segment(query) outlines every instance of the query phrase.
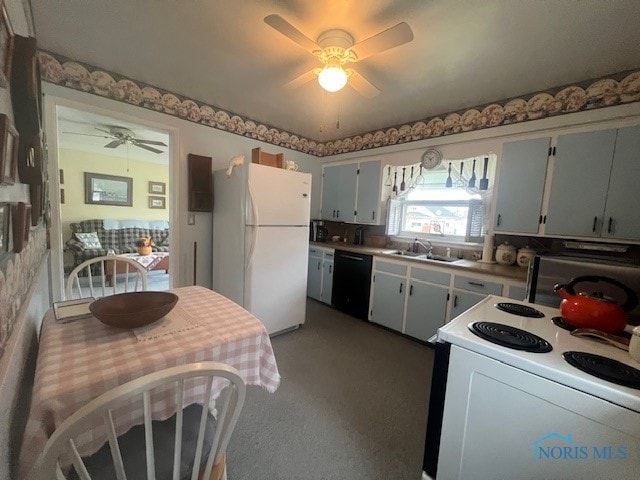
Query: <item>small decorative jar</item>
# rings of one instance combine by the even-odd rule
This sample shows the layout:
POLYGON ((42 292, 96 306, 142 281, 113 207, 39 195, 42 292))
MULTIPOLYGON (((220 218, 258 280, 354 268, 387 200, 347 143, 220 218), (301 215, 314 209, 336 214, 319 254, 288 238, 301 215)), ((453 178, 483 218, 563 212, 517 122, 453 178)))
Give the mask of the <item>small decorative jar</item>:
POLYGON ((533 249, 528 246, 526 246, 518 250, 517 255, 517 262, 518 266, 523 267, 528 267, 530 263, 534 258, 537 252, 533 249))
POLYGON ((511 245, 507 242, 497 247, 495 257, 497 263, 503 265, 513 265, 516 261, 516 250, 515 246, 511 245))

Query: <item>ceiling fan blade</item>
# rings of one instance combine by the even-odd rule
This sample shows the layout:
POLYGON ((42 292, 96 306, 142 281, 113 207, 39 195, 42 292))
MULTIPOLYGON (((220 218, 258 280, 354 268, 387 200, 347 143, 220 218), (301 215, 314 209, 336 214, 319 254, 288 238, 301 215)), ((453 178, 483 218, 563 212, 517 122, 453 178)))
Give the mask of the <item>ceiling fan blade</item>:
POLYGON ((109 144, 104 145, 105 148, 115 148, 119 146, 124 143, 123 141, 119 140, 112 140, 114 141, 107 143, 109 144))
POLYGON ((66 134, 79 135, 83 136, 87 136, 101 138, 111 138, 113 137, 103 135, 99 135, 89 134, 77 132, 70 132, 64 131, 60 133, 66 134))
POLYGON ((301 75, 284 85, 285 88, 289 89, 293 89, 299 87, 304 84, 316 78, 317 78, 317 73, 313 69, 301 75))
POLYGON ((310 39, 288 22, 280 16, 276 14, 271 14, 264 18, 264 22, 303 48, 315 54, 314 52, 318 52, 322 50, 317 44, 317 43, 310 39))
POLYGON ((164 153, 164 151, 155 148, 142 144, 137 140, 132 140, 132 144, 138 147, 158 154, 160 153, 164 153))
POLYGON ((152 145, 167 146, 166 144, 160 141, 156 141, 140 139, 136 139, 135 141, 139 143, 142 143, 152 145))
POLYGON ((356 57, 354 61, 359 61, 370 56, 412 41, 414 37, 413 33, 409 25, 405 21, 394 26, 362 41, 356 44, 349 49, 351 52, 355 53, 356 57))
POLYGON ((367 98, 372 98, 376 96, 380 93, 380 90, 372 84, 356 71, 352 71, 348 79, 348 84, 361 95, 367 98))

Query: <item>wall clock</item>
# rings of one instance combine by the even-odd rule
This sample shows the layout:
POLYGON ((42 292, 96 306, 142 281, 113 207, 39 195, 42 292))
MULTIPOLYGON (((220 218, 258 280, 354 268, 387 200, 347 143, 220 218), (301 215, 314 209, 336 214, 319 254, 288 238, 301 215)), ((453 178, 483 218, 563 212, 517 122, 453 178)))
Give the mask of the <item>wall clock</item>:
POLYGON ((432 169, 437 167, 441 163, 442 159, 442 153, 438 150, 434 148, 429 148, 422 154, 422 166, 427 169, 432 169))

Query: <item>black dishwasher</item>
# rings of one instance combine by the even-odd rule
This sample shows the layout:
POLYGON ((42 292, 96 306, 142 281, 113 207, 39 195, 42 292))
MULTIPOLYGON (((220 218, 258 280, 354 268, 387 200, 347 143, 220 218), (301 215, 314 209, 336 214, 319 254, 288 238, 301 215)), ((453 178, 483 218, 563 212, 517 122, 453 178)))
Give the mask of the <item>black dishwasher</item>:
POLYGON ((372 255, 362 254, 339 250, 335 250, 332 296, 332 303, 334 307, 343 312, 364 320, 368 320, 368 314, 370 290, 370 284, 372 265, 372 255))

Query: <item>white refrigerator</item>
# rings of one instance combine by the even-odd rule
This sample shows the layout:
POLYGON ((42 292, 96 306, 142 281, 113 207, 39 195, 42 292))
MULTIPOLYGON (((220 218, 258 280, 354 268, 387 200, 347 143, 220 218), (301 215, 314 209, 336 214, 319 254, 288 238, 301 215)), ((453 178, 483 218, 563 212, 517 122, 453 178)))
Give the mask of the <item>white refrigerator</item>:
POLYGON ((252 163, 245 164, 232 170, 230 177, 225 170, 214 171, 213 246, 213 289, 247 309, 265 325, 269 334, 280 333, 297 327, 305 322, 310 209, 311 175, 252 163))

